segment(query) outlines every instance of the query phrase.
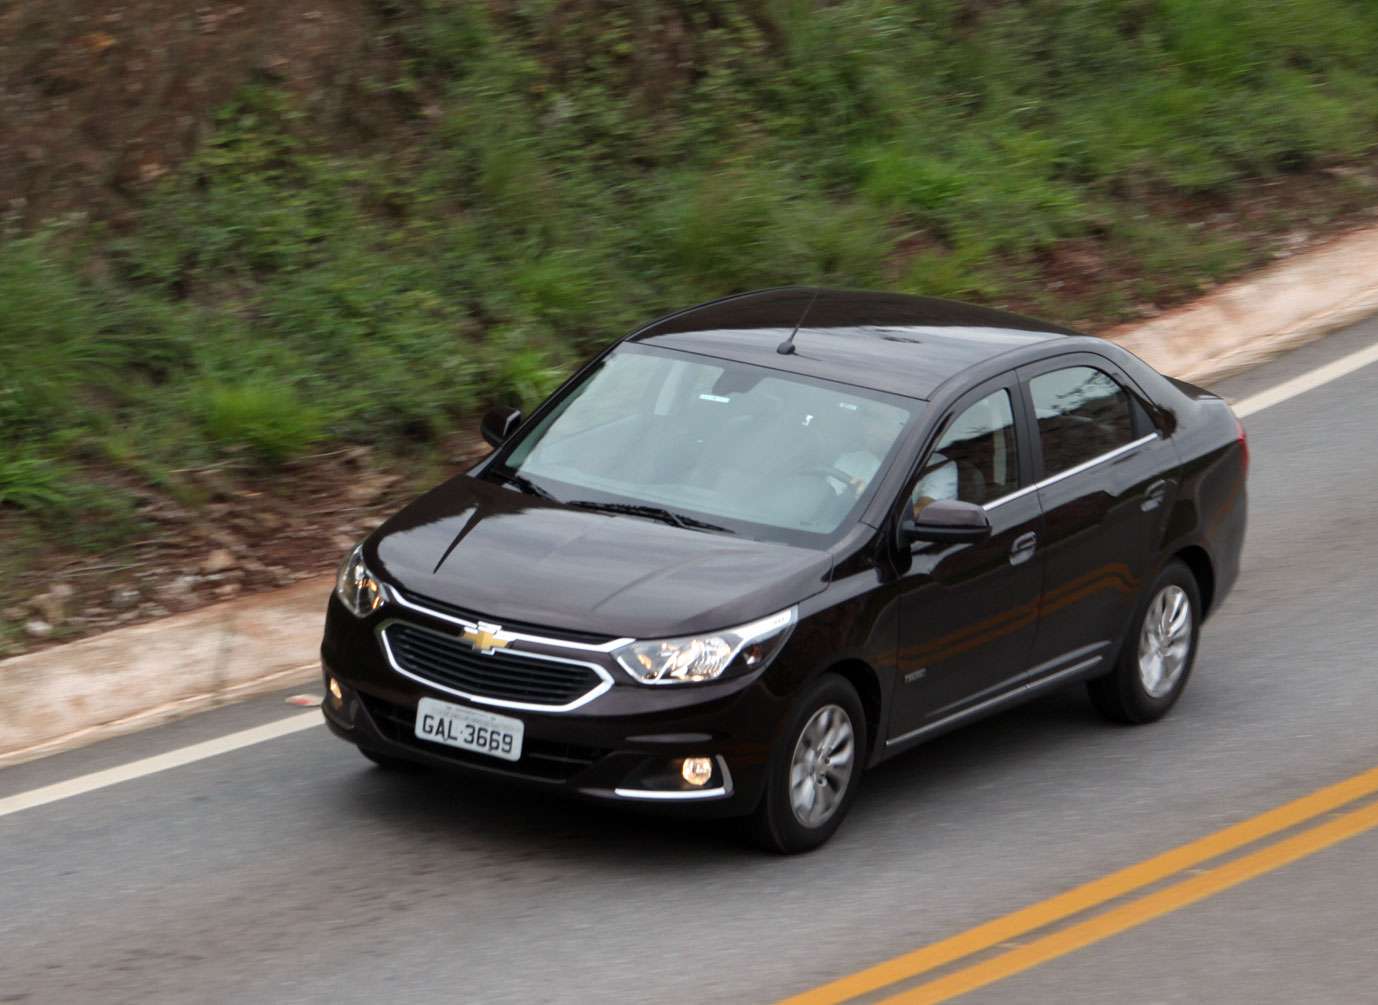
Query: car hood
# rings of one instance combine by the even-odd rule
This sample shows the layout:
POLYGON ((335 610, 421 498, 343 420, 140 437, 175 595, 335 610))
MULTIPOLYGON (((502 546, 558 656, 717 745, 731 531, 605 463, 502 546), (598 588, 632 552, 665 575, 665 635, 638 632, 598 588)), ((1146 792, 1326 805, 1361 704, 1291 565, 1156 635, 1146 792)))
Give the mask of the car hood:
POLYGON ((828 552, 681 528, 643 518, 573 509, 464 474, 416 500, 379 528, 366 543, 365 558, 379 576, 408 592, 465 609, 500 624, 506 621, 613 637, 666 637, 718 629, 773 613, 823 589, 832 566, 828 552))

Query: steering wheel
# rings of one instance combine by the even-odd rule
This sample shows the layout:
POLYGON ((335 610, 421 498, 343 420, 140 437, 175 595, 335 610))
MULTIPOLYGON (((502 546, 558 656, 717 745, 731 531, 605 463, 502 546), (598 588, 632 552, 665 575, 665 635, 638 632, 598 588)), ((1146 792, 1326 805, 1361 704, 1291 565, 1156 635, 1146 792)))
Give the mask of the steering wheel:
POLYGON ((820 464, 799 470, 798 475, 815 475, 833 479, 841 483, 846 489, 850 489, 855 494, 859 494, 862 486, 858 485, 854 476, 833 465, 820 464))

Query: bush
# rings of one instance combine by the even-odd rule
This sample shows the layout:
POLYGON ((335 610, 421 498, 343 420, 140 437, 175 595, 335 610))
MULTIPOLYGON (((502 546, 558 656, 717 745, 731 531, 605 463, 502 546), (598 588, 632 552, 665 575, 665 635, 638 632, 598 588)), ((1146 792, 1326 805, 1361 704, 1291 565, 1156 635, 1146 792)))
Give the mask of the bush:
POLYGON ((34 511, 65 508, 72 502, 73 494, 67 473, 50 460, 34 456, 0 456, 0 504, 34 511))
POLYGON ((213 442, 230 449, 244 449, 265 462, 279 463, 304 453, 322 437, 325 428, 321 411, 304 403, 292 388, 280 385, 239 385, 207 388, 198 398, 207 434, 213 442))
POLYGON ((113 369, 120 361, 117 348, 101 337, 94 310, 73 272, 53 254, 45 237, 39 236, 0 244, 0 340, 7 364, 0 368, 0 444, 14 446, 50 432, 69 418, 78 389, 84 382, 99 379, 103 370, 113 369))

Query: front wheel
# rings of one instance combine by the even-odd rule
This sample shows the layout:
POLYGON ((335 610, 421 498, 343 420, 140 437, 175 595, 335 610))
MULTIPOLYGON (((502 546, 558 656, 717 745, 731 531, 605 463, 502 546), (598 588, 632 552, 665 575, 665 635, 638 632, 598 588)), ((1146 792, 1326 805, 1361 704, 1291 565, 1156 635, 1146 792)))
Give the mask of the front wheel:
POLYGON ((1198 642, 1201 604, 1198 585, 1192 572, 1182 563, 1174 560, 1163 570, 1151 586, 1123 644, 1117 664, 1110 674, 1087 683, 1094 706, 1109 720, 1136 724, 1155 721, 1165 715, 1177 701, 1191 672, 1198 642))
POLYGON ((843 678, 828 673, 807 690, 774 745, 765 792, 753 818, 753 830, 759 845, 782 855, 808 851, 826 842, 841 824, 859 787, 867 745, 865 716, 855 689, 843 678))

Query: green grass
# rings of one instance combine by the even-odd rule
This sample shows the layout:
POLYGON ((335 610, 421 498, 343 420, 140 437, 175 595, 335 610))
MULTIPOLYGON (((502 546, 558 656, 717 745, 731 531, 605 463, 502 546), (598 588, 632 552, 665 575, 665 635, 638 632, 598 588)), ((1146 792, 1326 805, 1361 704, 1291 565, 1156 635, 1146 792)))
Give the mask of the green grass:
POLYGON ((211 441, 228 449, 241 446, 266 462, 281 462, 303 452, 322 438, 324 423, 321 411, 304 402, 291 386, 257 383, 210 386, 197 396, 204 409, 203 421, 206 433, 211 441))
MULTIPOLYGON (((129 518, 120 488, 93 490, 92 471, 178 490, 175 470, 228 458, 268 471, 334 441, 427 448, 491 402, 535 403, 582 357, 639 320, 687 303, 751 287, 803 281, 1034 305, 1060 319, 1115 321, 1143 302, 1183 296, 1248 266, 1257 253, 1245 238, 1200 228, 1200 215, 1250 193, 1263 181, 1365 159, 1378 144, 1378 6, 1363 0, 1022 0, 1003 3, 765 0, 758 3, 578 0, 461 4, 432 0, 373 0, 378 32, 401 57, 396 73, 372 86, 392 95, 404 127, 379 140, 345 135, 307 109, 337 107, 253 83, 218 113, 204 144, 142 203, 136 226, 113 233, 74 220, 0 241, 0 507, 21 508, 41 520, 81 511, 113 523, 129 518), (1046 261, 1068 240, 1093 250, 1117 282, 1067 293, 1044 283, 1046 261)), ((1293 226, 1285 211, 1264 227, 1293 226)))

